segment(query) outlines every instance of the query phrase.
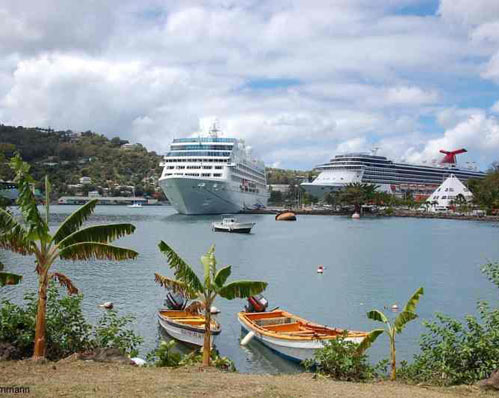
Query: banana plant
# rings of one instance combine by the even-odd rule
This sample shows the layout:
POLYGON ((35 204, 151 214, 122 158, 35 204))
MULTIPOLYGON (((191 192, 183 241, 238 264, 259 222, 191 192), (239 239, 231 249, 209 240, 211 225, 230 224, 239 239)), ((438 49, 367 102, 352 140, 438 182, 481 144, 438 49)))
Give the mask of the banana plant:
POLYGON ((16 201, 19 207, 23 220, 18 220, 11 214, 5 210, 0 208, 0 247, 22 255, 35 256, 35 270, 38 275, 38 302, 35 331, 35 336, 33 361, 45 358, 46 342, 46 318, 47 290, 50 279, 57 281, 66 288, 69 294, 77 294, 78 290, 69 277, 59 272, 50 272, 51 268, 57 259, 68 260, 88 260, 93 259, 120 260, 133 259, 139 254, 132 250, 108 244, 116 239, 134 232, 135 228, 132 224, 120 224, 96 225, 85 228, 81 228, 84 222, 92 213, 98 200, 92 200, 78 209, 63 221, 54 233, 50 232, 49 223, 50 182, 46 176, 45 181, 45 215, 40 214, 31 188, 34 181, 29 174, 30 167, 18 154, 11 159, 10 165, 15 173, 15 181, 18 186, 19 194, 16 201))
POLYGON ((11 285, 15 285, 20 283, 22 279, 21 275, 5 272, 3 272, 4 267, 3 263, 0 262, 0 286, 11 285))
POLYGON ((206 254, 201 257, 201 262, 204 269, 204 278, 200 279, 189 265, 168 245, 162 241, 158 245, 160 250, 167 258, 169 266, 174 272, 175 279, 171 278, 155 273, 155 281, 162 286, 175 292, 180 293, 189 299, 195 299, 200 301, 204 310, 205 317, 203 349, 203 366, 210 366, 211 338, 211 308, 216 297, 219 296, 229 300, 237 298, 244 298, 261 293, 267 287, 267 283, 261 281, 239 280, 228 283, 226 283, 231 273, 231 266, 226 266, 217 271, 217 261, 215 257, 215 248, 213 244, 206 254))
POLYGON ((391 359, 391 380, 396 380, 396 345, 395 336, 403 331, 407 323, 417 318, 418 316, 415 311, 420 298, 424 293, 423 287, 420 287, 410 298, 401 312, 397 315, 393 321, 390 321, 384 313, 378 310, 372 310, 367 313, 367 317, 372 320, 378 321, 384 323, 385 327, 382 329, 374 329, 361 343, 358 348, 358 353, 365 351, 376 340, 378 336, 384 333, 388 335, 390 343, 391 359))

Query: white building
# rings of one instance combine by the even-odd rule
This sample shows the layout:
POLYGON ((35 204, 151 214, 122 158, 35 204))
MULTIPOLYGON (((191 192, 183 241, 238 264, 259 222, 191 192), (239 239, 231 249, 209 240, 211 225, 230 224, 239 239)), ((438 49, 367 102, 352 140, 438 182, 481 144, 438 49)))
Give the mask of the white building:
POLYGON ((84 176, 82 177, 81 177, 79 181, 80 181, 80 184, 91 184, 92 182, 90 177, 84 176))
POLYGON ((452 173, 430 196, 426 201, 431 205, 430 210, 435 212, 446 211, 453 205, 458 204, 459 198, 457 198, 462 196, 468 202, 472 201, 473 196, 467 187, 452 173))

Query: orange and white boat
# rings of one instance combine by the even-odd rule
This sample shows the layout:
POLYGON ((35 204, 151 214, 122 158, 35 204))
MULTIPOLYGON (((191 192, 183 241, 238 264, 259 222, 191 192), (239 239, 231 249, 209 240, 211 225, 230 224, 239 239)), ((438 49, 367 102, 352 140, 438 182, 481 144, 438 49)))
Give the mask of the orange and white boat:
MULTIPOLYGON (((180 341, 194 345, 203 346, 205 331, 205 316, 202 314, 195 314, 182 310, 161 309, 158 313, 159 322, 162 328, 172 337, 180 341)), ((211 344, 213 345, 214 341, 221 331, 220 325, 212 318, 210 327, 211 331, 211 344)))
MULTIPOLYGON (((267 312, 238 312, 238 319, 243 329, 248 332, 241 344, 245 345, 253 337, 281 356, 290 360, 299 362, 314 357, 314 352, 318 349, 323 348, 324 342, 335 339, 344 333, 345 329, 334 328, 325 326, 311 322, 280 309, 267 312)), ((367 332, 357 331, 347 331, 347 336, 345 340, 360 343, 368 334, 367 332)))

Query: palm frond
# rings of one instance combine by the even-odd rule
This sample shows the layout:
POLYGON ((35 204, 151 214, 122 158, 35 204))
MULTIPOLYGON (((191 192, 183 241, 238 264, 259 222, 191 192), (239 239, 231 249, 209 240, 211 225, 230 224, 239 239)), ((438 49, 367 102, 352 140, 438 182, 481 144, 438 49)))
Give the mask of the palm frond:
POLYGON ((179 280, 183 282, 190 287, 193 291, 200 292, 204 292, 204 287, 200 280, 195 273, 187 263, 168 245, 164 241, 160 241, 158 246, 160 250, 167 258, 169 267, 174 270, 175 277, 179 280))
POLYGON ((138 253, 133 250, 102 243, 94 242, 80 242, 62 248, 59 252, 59 256, 61 259, 74 260, 72 261, 80 260, 103 259, 119 261, 137 258, 138 253))
POLYGON ((127 223, 121 224, 112 224, 91 226, 80 230, 78 230, 67 236, 59 242, 59 247, 65 247, 78 242, 92 242, 109 243, 126 235, 132 234, 135 230, 135 226, 127 223))
POLYGON ((358 346, 356 351, 357 355, 363 354, 375 341, 379 336, 380 335, 386 331, 383 329, 374 329, 366 336, 358 346))
POLYGON ((61 273, 54 272, 54 273, 49 274, 49 278, 58 281, 60 285, 66 288, 68 292, 69 295, 77 294, 80 292, 79 291, 70 279, 70 278, 65 275, 61 273))
POLYGON ((23 162, 19 154, 15 154, 17 155, 11 159, 10 166, 15 173, 14 181, 18 184, 18 197, 16 201, 28 227, 28 236, 32 238, 38 238, 43 239, 47 238, 49 229, 47 224, 38 211, 36 199, 32 191, 32 184, 35 182, 29 174, 30 166, 25 162, 23 162))
POLYGON ((250 296, 259 294, 265 290, 268 284, 266 282, 258 281, 239 280, 230 283, 222 287, 218 290, 218 294, 222 297, 231 300, 235 298, 246 298, 250 296))
POLYGON ((394 322, 394 326, 395 330, 397 333, 401 333, 407 323, 417 318, 419 316, 413 312, 407 311, 402 311, 396 318, 394 322))
POLYGON ((416 308, 417 305, 420 299, 420 298, 424 293, 423 287, 418 288, 415 292, 410 298, 406 304, 402 312, 415 312, 416 308))
POLYGON ((367 316, 369 319, 385 323, 385 324, 389 324, 389 322, 387 318, 383 313, 378 310, 372 310, 367 313, 367 316))
POLYGON ((29 239, 27 230, 8 212, 4 209, 0 208, 0 248, 6 249, 24 255, 33 254, 32 243, 29 239))
POLYGON ((155 282, 164 287, 174 292, 174 293, 178 293, 189 299, 197 298, 197 292, 192 291, 189 287, 185 282, 173 279, 162 275, 155 272, 155 282))
POLYGON ((226 266, 218 271, 215 276, 214 280, 214 284, 219 288, 223 287, 228 278, 231 274, 231 266, 226 266))
POLYGON ((53 242, 58 243, 66 237, 79 229, 84 222, 92 214, 95 207, 98 201, 97 199, 94 199, 82 206, 65 219, 63 223, 59 227, 53 237, 53 242))
POLYGON ((23 277, 21 275, 5 272, 0 272, 0 286, 11 285, 15 285, 20 283, 23 277))
POLYGON ((200 301, 196 300, 194 301, 192 301, 185 309, 186 312, 192 314, 200 314, 203 310, 204 312, 205 307, 204 303, 200 301))

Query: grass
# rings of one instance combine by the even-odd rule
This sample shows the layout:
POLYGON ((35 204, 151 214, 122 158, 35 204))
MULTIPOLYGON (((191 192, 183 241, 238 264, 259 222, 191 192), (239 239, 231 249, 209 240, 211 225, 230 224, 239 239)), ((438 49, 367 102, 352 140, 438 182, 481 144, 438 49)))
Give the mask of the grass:
POLYGON ((382 398, 399 397, 424 398, 483 397, 491 397, 495 394, 483 392, 476 387, 428 388, 389 382, 369 383, 357 383, 337 382, 322 379, 314 380, 311 374, 273 376, 269 375, 254 375, 222 372, 211 368, 207 370, 196 367, 175 369, 163 368, 138 368, 133 366, 110 363, 98 363, 90 361, 83 361, 36 364, 28 361, 0 361, 0 386, 26 386, 30 388, 30 397, 50 398, 55 397, 149 397, 203 397, 260 397, 264 398, 303 397, 343 397, 382 398))

